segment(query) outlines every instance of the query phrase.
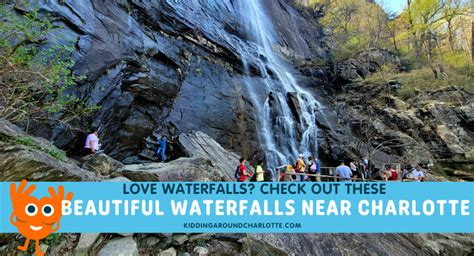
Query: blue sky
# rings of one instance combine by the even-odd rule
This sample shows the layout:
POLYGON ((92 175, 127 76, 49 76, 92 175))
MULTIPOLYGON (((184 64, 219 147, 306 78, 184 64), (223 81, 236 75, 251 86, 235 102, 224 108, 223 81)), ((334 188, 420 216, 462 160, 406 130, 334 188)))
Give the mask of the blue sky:
POLYGON ((376 0, 376 2, 380 4, 384 7, 387 12, 394 12, 399 13, 405 8, 406 4, 406 0, 376 0))

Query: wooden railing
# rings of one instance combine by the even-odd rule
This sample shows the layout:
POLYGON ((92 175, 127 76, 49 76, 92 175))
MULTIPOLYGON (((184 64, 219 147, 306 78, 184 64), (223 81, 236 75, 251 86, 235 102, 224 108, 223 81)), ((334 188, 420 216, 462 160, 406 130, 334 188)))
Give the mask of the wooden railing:
MULTIPOLYGON (((292 172, 287 170, 287 166, 285 165, 286 166, 281 166, 277 168, 276 169, 276 177, 275 177, 277 182, 281 181, 280 178, 282 173, 285 173, 283 181, 288 182, 297 181, 298 179, 299 178, 294 179, 293 176, 297 177, 302 176, 312 177, 319 178, 323 181, 332 181, 336 182, 340 180, 341 178, 337 176, 336 169, 336 167, 321 167, 321 173, 319 174, 300 173, 296 172, 292 172)), ((351 178, 352 181, 364 181, 366 180, 362 177, 357 177, 359 178, 351 178)))
MULTIPOLYGON (((275 181, 278 182, 282 181, 287 182, 299 181, 299 177, 303 176, 319 178, 321 182, 322 181, 327 181, 336 182, 341 180, 341 178, 337 176, 336 167, 320 167, 321 171, 320 174, 299 173, 292 171, 287 171, 287 165, 283 165, 275 169, 275 181), (285 173, 283 181, 280 179, 283 172, 285 173)), ((406 182, 412 182, 419 181, 416 179, 406 177, 402 179, 400 179, 403 173, 401 171, 401 164, 395 164, 397 171, 399 175, 399 179, 393 182, 401 181, 406 182)), ((350 179, 351 181, 364 182, 380 182, 383 180, 366 179, 362 173, 360 177, 350 179)))

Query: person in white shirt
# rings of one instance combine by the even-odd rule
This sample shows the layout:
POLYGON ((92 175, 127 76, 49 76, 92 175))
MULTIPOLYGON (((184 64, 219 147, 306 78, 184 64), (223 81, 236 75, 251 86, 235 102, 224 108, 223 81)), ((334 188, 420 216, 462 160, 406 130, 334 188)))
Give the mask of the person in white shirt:
POLYGON ((425 176, 423 170, 419 164, 412 170, 411 175, 413 179, 419 181, 423 181, 425 180, 425 176))
POLYGON ((99 146, 100 148, 98 134, 99 130, 98 128, 94 128, 91 133, 87 136, 84 148, 84 155, 86 155, 95 154, 98 150, 99 152, 99 146))

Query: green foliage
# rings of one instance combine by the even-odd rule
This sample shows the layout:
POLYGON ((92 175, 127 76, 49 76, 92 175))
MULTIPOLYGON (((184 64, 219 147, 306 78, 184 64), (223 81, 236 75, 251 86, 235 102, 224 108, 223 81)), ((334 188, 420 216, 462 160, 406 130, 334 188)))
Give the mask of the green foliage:
POLYGON ((449 67, 446 69, 446 73, 443 79, 434 79, 432 72, 429 68, 425 68, 409 71, 411 72, 399 73, 394 73, 390 67, 383 67, 381 71, 368 76, 362 83, 367 86, 375 86, 386 85, 389 81, 394 80, 398 81, 401 85, 401 87, 397 92, 397 96, 405 100, 409 100, 412 99, 421 93, 431 92, 446 87, 451 86, 465 90, 470 93, 474 93, 474 64, 469 64, 459 67, 449 67))
POLYGON ((59 27, 53 24, 51 17, 39 14, 36 10, 24 14, 18 15, 6 5, 0 4, 0 52, 0 92, 3 97, 0 100, 0 117, 15 123, 21 122, 26 119, 47 120, 51 114, 60 112, 64 114, 60 120, 65 122, 90 114, 96 110, 95 106, 90 107, 76 97, 66 93, 66 90, 85 77, 75 75, 70 71, 74 64, 72 57, 73 45, 58 44, 54 35, 59 27))
POLYGON ((43 240, 41 241, 45 244, 51 247, 59 245, 64 238, 64 235, 59 233, 52 233, 43 240))
POLYGON ((66 158, 66 154, 62 151, 54 148, 53 146, 47 147, 43 147, 41 146, 37 143, 30 137, 20 137, 16 138, 15 143, 18 144, 42 151, 48 154, 58 160, 62 160, 66 158))
POLYGON ((360 82, 366 86, 375 86, 384 85, 388 84, 389 81, 394 79, 396 76, 395 67, 389 64, 384 64, 386 65, 381 66, 379 71, 371 74, 366 77, 366 78, 360 82))
MULTIPOLYGON (((471 28, 470 23, 468 1, 464 0, 408 0, 406 9, 401 14, 386 13, 378 4, 364 0, 340 0, 336 1, 324 0, 297 0, 298 5, 308 8, 316 8, 325 12, 321 21, 326 31, 333 50, 334 62, 351 57, 356 52, 371 48, 387 48, 393 52, 398 53, 409 68, 431 67, 441 64, 459 67, 471 63, 471 28)), ((432 75, 438 75, 432 70, 432 75)))
POLYGON ((387 45, 388 34, 386 28, 388 25, 388 17, 381 7, 374 3, 363 0, 342 0, 340 1, 325 1, 326 7, 325 15, 321 21, 324 26, 329 32, 330 40, 333 42, 334 56, 336 60, 343 59, 349 57, 355 52, 369 48, 377 47, 381 48, 387 45))
POLYGON ((458 68, 450 68, 447 70, 446 79, 434 79, 430 69, 425 68, 419 70, 415 70, 409 73, 400 74, 395 77, 402 84, 402 88, 398 92, 398 96, 404 99, 409 99, 418 95, 419 93, 433 91, 444 87, 451 86, 464 89, 470 93, 474 93, 474 65, 468 65, 458 68))
POLYGON ((207 240, 205 239, 200 238, 198 239, 197 239, 192 242, 194 246, 207 247, 207 240))
POLYGON ((53 149, 49 148, 44 148, 43 151, 58 160, 62 160, 65 159, 66 155, 63 151, 53 149))
POLYGON ((30 146, 31 147, 36 145, 34 141, 29 137, 19 137, 19 139, 18 137, 16 141, 18 145, 19 144, 24 145, 26 146, 30 146))
MULTIPOLYGON (((45 244, 49 246, 49 247, 58 246, 61 242, 61 241, 65 239, 65 237, 63 234, 57 233, 52 233, 42 240, 40 240, 40 244, 45 244)), ((31 240, 28 246, 27 250, 27 254, 30 255, 35 255, 35 241, 33 240, 31 240)))

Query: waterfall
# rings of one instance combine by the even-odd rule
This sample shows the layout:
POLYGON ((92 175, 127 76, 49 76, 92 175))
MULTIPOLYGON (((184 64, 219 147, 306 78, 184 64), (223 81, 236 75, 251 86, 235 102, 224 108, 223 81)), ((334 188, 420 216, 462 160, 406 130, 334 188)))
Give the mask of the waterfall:
POLYGON ((254 43, 253 47, 240 47, 238 50, 241 56, 246 75, 244 82, 252 101, 258 125, 258 135, 266 156, 268 166, 273 167, 294 162, 299 154, 307 156, 317 154, 317 131, 316 116, 320 103, 308 92, 299 86, 289 69, 281 58, 275 54, 273 47, 277 41, 277 34, 269 17, 267 16, 260 0, 242 0, 237 2, 241 23, 245 30, 247 39, 254 43))

